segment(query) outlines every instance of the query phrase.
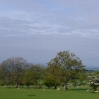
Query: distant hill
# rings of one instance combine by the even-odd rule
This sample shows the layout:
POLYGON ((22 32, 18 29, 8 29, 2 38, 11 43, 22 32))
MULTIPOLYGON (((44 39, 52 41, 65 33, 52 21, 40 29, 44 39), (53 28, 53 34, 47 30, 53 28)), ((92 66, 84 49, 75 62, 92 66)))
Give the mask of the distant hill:
POLYGON ((87 70, 90 70, 99 71, 99 67, 86 67, 87 70))

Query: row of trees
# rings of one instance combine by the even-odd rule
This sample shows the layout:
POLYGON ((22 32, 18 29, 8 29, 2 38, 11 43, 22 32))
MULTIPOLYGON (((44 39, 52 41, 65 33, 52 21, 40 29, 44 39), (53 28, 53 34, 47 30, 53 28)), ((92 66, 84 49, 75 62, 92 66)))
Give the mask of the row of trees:
POLYGON ((85 78, 86 77, 85 72, 85 67, 82 63, 82 61, 73 53, 68 52, 70 51, 64 51, 62 52, 57 53, 56 57, 52 59, 48 64, 47 62, 47 67, 42 66, 38 64, 39 65, 36 65, 28 63, 27 62, 26 60, 20 57, 13 57, 3 61, 0 65, 0 84, 12 85, 16 85, 17 88, 20 85, 27 85, 27 88, 30 85, 34 85, 35 87, 43 85, 45 85, 50 88, 50 87, 54 86, 56 88, 60 85, 64 85, 66 90, 67 88, 68 90, 68 83, 72 81, 75 86, 78 80, 82 82, 85 78))

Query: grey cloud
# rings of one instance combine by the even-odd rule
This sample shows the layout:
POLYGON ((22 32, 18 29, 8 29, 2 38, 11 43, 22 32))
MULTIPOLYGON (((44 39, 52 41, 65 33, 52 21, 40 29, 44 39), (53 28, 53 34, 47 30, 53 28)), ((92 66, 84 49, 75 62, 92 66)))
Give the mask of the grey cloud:
POLYGON ((97 0, 86 0, 88 1, 80 0, 29 0, 0 0, 0 5, 2 5, 2 9, 0 9, 1 16, 0 19, 0 46, 1 50, 0 51, 2 60, 8 57, 13 56, 21 56, 29 60, 37 63, 38 62, 47 62, 56 55, 57 52, 65 50, 70 50, 70 52, 74 52, 77 56, 81 58, 85 65, 99 65, 98 62, 99 54, 98 50, 99 50, 98 44, 99 46, 99 28, 99 5, 98 7, 99 1, 97 0))
MULTIPOLYGON (((6 2, 6 0, 2 1, 10 6, 11 4, 13 8, 13 3, 15 6, 15 10, 16 8, 19 12, 19 8, 23 13, 24 14, 18 13, 20 14, 14 17, 19 17, 21 19, 25 19, 23 20, 30 18, 31 21, 37 21, 41 22, 41 24, 42 25, 46 23, 51 25, 56 28, 54 28, 54 30, 56 29, 56 33, 58 30, 58 28, 62 27, 60 26, 71 27, 71 32, 76 31, 74 30, 79 29, 79 31, 85 30, 86 32, 86 29, 91 29, 98 28, 99 26, 98 18, 99 14, 97 13, 98 11, 98 1, 96 0, 94 1, 92 0, 90 4, 89 5, 89 0, 85 2, 81 0, 71 1, 73 0, 67 1, 69 0, 62 0, 60 1, 56 0, 53 1, 51 0, 51 3, 48 4, 46 1, 43 1, 46 5, 39 1, 27 1, 25 0, 23 3, 23 0, 13 1, 11 0, 6 2), (56 1, 56 9, 53 5, 55 2, 56 1), (58 1, 59 3, 59 4, 57 3, 58 1), (46 6, 48 5, 48 7, 46 6), (52 5, 52 8, 51 6, 52 5), (24 9, 21 9, 22 8, 24 9), (61 9, 63 10, 60 10, 61 9), (96 13, 93 13, 94 12, 96 13)), ((18 29, 22 29, 22 31, 25 31, 22 28, 23 27, 26 31, 26 28, 30 28, 28 29, 30 30, 31 27, 26 25, 23 26, 19 26, 18 29)), ((40 26, 40 28, 36 26, 36 27, 35 26, 31 28, 35 28, 39 29, 38 30, 42 29, 42 30, 44 29, 40 26)), ((48 30, 46 31, 50 31, 52 30, 48 30)), ((40 24, 37 24, 39 26, 40 24)), ((43 32, 45 31, 41 31, 43 32)), ((32 30, 34 29, 31 29, 32 30)))
MULTIPOLYGON (((62 26, 64 25, 61 26, 56 24, 52 24, 52 25, 47 23, 47 24, 43 22, 39 22, 41 23, 35 21, 33 22, 25 21, 17 19, 12 19, 4 17, 3 17, 1 18, 0 19, 0 29, 1 33, 0 34, 4 36, 20 36, 25 35, 23 36, 27 35, 40 34, 60 34, 75 35, 80 35, 86 37, 99 37, 99 32, 98 34, 99 30, 96 28, 92 28, 91 26, 91 29, 86 26, 88 25, 79 25, 78 28, 76 25, 78 25, 75 23, 77 22, 73 22, 76 24, 75 26, 76 27, 73 27, 73 23, 70 24, 72 25, 66 25, 62 26)), ((66 23, 68 24, 67 21, 66 23)))
POLYGON ((32 36, 22 37, 18 37, 2 38, 0 40, 0 47, 5 50, 1 50, 0 52, 5 54, 4 56, 6 57, 6 53, 10 52, 9 53, 9 56, 13 55, 14 56, 20 56, 20 55, 29 60, 37 62, 44 62, 44 59, 47 62, 57 54, 57 52, 65 50, 70 50, 70 52, 74 52, 77 56, 81 58, 84 63, 84 64, 89 65, 98 65, 98 61, 99 55, 98 51, 99 49, 98 45, 99 39, 93 38, 85 38, 78 35, 79 36, 75 35, 73 36, 62 34, 63 35, 59 34, 42 35, 38 35, 36 34, 32 36), (86 60, 90 60, 90 62, 88 61, 86 60), (43 59, 42 57, 43 55, 43 59))
POLYGON ((16 36, 19 35, 23 35, 21 34, 26 35, 30 34, 34 33, 34 34, 38 33, 42 33, 48 30, 49 31, 50 31, 52 27, 41 25, 37 22, 34 21, 34 22, 23 21, 18 19, 14 19, 6 18, 7 17, 3 18, 4 17, 0 18, 0 29, 1 33, 0 34, 3 35, 11 35, 9 36, 13 35, 11 36, 16 35, 16 36))

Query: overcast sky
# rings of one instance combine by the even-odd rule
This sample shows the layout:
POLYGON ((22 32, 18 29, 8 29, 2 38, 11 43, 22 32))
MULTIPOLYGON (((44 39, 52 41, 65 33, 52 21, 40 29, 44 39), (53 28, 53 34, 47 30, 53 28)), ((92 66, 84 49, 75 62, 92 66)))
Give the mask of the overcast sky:
POLYGON ((10 57, 22 57, 28 61, 28 62, 44 64, 48 63, 50 60, 56 56, 57 52, 69 50, 71 53, 75 53, 82 61, 84 65, 89 66, 99 66, 99 0, 0 0, 0 60, 1 62, 6 59, 10 57))

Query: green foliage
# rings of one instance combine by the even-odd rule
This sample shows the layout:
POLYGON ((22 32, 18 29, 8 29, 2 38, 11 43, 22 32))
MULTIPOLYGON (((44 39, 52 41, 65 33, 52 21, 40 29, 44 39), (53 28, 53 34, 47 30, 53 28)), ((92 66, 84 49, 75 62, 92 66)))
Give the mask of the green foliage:
POLYGON ((81 83, 85 78, 84 65, 83 66, 81 59, 77 57, 76 56, 74 53, 70 53, 69 51, 64 51, 62 52, 57 53, 56 57, 49 62, 47 67, 45 68, 38 64, 36 65, 32 64, 28 64, 23 58, 19 57, 15 57, 9 58, 1 63, 0 70, 0 84, 3 85, 3 84, 10 85, 15 85, 15 83, 17 88, 19 84, 21 86, 26 85, 28 88, 30 85, 34 85, 36 89, 37 86, 42 86, 44 83, 47 87, 51 88, 50 87, 54 86, 55 88, 56 89, 58 85, 64 84, 65 88, 68 89, 68 82, 72 81, 74 84, 75 86, 78 79, 81 83))
POLYGON ((50 79, 48 79, 44 81, 44 85, 48 87, 48 88, 52 88, 50 87, 54 86, 54 82, 50 79))
POLYGON ((43 67, 42 67, 39 65, 35 65, 31 64, 30 68, 27 70, 24 76, 24 82, 28 87, 30 84, 34 84, 36 88, 39 83, 40 86, 40 82, 39 82, 41 78, 42 80, 43 74, 43 67))
POLYGON ((44 72, 44 84, 48 87, 50 87, 55 86, 55 90, 57 87, 57 85, 61 84, 60 83, 60 71, 59 67, 58 67, 54 65, 51 65, 47 67, 44 72))
POLYGON ((57 83, 61 81, 61 83, 64 82, 65 84, 66 90, 67 88, 68 82, 71 80, 80 79, 84 79, 82 78, 84 74, 84 65, 83 65, 81 60, 79 59, 81 58, 75 57, 77 56, 73 53, 68 52, 70 51, 62 51, 64 52, 59 52, 54 59, 51 60, 48 64, 49 76, 50 74, 51 78, 55 80, 56 82, 57 83))

